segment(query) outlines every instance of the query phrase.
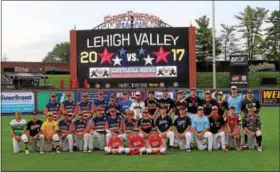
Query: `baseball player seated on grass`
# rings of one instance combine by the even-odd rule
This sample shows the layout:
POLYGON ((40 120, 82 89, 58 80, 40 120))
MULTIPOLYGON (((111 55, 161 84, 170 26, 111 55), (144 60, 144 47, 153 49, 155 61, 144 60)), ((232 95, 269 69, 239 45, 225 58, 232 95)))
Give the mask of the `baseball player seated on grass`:
POLYGON ((51 94, 50 102, 45 106, 44 111, 44 115, 47 116, 48 112, 51 112, 53 116, 53 120, 58 121, 61 115, 60 110, 60 105, 56 100, 56 94, 54 93, 51 94))
POLYGON ((143 110, 143 118, 139 119, 138 122, 139 132, 140 130, 139 134, 140 136, 146 139, 151 135, 151 131, 154 126, 154 120, 150 118, 149 117, 149 111, 147 108, 143 110))
POLYGON ((172 118, 167 114, 168 110, 169 109, 165 106, 161 106, 159 112, 160 110, 160 116, 156 119, 155 124, 156 128, 157 127, 159 134, 163 139, 167 138, 169 139, 169 143, 168 148, 171 149, 174 145, 174 133, 171 129, 172 125, 172 118))
POLYGON ((209 132, 209 127, 210 129, 208 117, 204 116, 203 111, 203 107, 201 106, 198 107, 198 112, 197 116, 193 118, 192 123, 192 130, 196 138, 196 142, 199 150, 204 150, 208 147, 208 151, 212 151, 212 148, 213 136, 211 132, 209 132), (208 144, 208 146, 206 145, 208 144), (207 141, 207 144, 206 143, 207 141))
POLYGON ((127 114, 127 118, 123 120, 122 125, 122 126, 124 133, 119 135, 119 137, 126 141, 127 140, 130 138, 133 132, 133 129, 137 126, 137 122, 136 121, 133 117, 134 117, 134 115, 133 111, 131 111, 129 110, 127 114))
POLYGON ((111 132, 115 131, 118 131, 118 133, 121 133, 122 129, 122 121, 120 117, 118 116, 117 115, 117 111, 115 107, 111 107, 109 110, 109 115, 110 115, 107 119, 105 123, 106 139, 106 141, 107 145, 110 138, 111 138, 113 133, 111 132))
POLYGON ((75 127, 74 131, 77 143, 77 147, 79 151, 82 151, 87 152, 87 151, 89 144, 89 134, 87 128, 87 120, 84 119, 84 115, 83 112, 78 112, 77 114, 78 118, 75 122, 74 120, 74 127, 75 127))
POLYGON ((128 148, 126 148, 124 149, 126 153, 126 155, 141 155, 146 152, 145 143, 145 142, 143 138, 139 136, 139 130, 138 128, 134 128, 133 131, 132 137, 131 135, 128 141, 128 148))
POLYGON ((66 100, 62 102, 60 106, 61 110, 61 113, 64 114, 68 114, 68 118, 71 120, 75 118, 76 109, 76 105, 75 101, 72 100, 71 96, 71 92, 67 92, 65 93, 66 97, 66 100))
POLYGON ((97 148, 100 150, 104 150, 105 144, 105 125, 107 118, 105 114, 104 108, 101 106, 97 106, 96 111, 96 116, 90 121, 89 126, 90 135, 89 138, 89 152, 91 152, 92 151, 94 147, 93 146, 93 140, 96 139, 97 141, 97 148))
POLYGON ((147 153, 150 154, 155 154, 160 155, 160 154, 164 155, 166 152, 166 147, 164 146, 162 136, 161 138, 158 134, 158 130, 155 128, 153 128, 151 134, 148 139, 147 144, 147 153))
POLYGON ((30 120, 27 124, 27 132, 29 140, 29 144, 31 144, 34 152, 36 152, 40 150, 41 153, 42 151, 43 153, 45 144, 44 145, 45 140, 44 136, 41 131, 41 127, 43 122, 40 120, 38 118, 36 111, 33 111, 32 114, 32 120, 30 120), (39 149, 38 147, 39 144, 39 149))
POLYGON ((121 154, 124 152, 123 142, 122 142, 121 138, 118 137, 119 133, 119 131, 117 130, 114 131, 112 131, 112 137, 110 137, 109 141, 108 139, 108 143, 107 145, 104 149, 107 154, 115 155, 118 154, 120 155, 121 154))
POLYGON ((21 141, 24 142, 25 148, 25 153, 28 154, 29 154, 28 145, 28 138, 26 134, 26 127, 27 123, 25 119, 21 118, 21 112, 17 111, 16 113, 15 111, 15 119, 13 119, 10 123, 10 133, 13 138, 13 149, 14 153, 18 153, 20 150, 20 143, 21 141))
POLYGON ((241 144, 241 136, 240 129, 241 131, 240 122, 241 122, 240 119, 239 115, 237 116, 235 112, 235 108, 233 105, 231 108, 230 106, 229 114, 226 118, 225 120, 226 124, 226 130, 228 137, 228 143, 229 143, 228 147, 230 148, 234 148, 239 151, 242 150, 241 144))
POLYGON ((63 114, 63 119, 59 121, 59 131, 61 143, 62 149, 62 151, 66 151, 73 152, 73 136, 72 134, 75 129, 73 122, 68 118, 68 114, 63 114))
POLYGON ((258 148, 258 151, 262 152, 262 140, 261 125, 260 116, 254 112, 254 108, 252 105, 248 105, 248 114, 244 116, 243 121, 243 127, 247 135, 248 139, 248 145, 249 149, 254 149, 255 147, 255 140, 256 140, 258 148))
POLYGON ((175 119, 174 123, 175 129, 174 127, 176 139, 178 141, 180 149, 184 149, 188 151, 189 152, 191 151, 190 146, 192 139, 192 135, 190 131, 191 131, 191 119, 187 116, 186 115, 186 107, 182 106, 180 106, 178 110, 179 110, 179 116, 175 119))
POLYGON ((212 105, 212 110, 210 118, 209 116, 210 130, 213 135, 213 149, 216 150, 220 148, 221 147, 224 152, 228 152, 228 149, 226 148, 225 141, 225 134, 224 129, 225 131, 225 125, 224 118, 220 115, 218 113, 218 107, 214 105, 213 107, 212 105))
POLYGON ((83 93, 82 96, 82 103, 81 101, 78 105, 77 103, 77 109, 76 107, 77 112, 78 112, 82 111, 84 114, 84 118, 87 120, 91 119, 93 114, 94 107, 92 103, 90 101, 89 103, 88 97, 88 93, 83 93))
POLYGON ((58 122, 53 119, 53 117, 52 112, 48 112, 46 121, 44 121, 41 127, 41 131, 43 134, 45 138, 46 146, 47 146, 46 150, 49 151, 52 149, 52 141, 54 141, 55 142, 56 150, 57 153, 60 153, 60 139, 58 133, 59 131, 58 122))

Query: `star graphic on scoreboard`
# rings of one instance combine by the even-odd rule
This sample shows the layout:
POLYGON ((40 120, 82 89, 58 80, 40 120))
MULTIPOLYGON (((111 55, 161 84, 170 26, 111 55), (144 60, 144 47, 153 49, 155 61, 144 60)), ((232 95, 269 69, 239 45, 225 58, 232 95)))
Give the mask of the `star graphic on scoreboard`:
POLYGON ((149 64, 152 65, 153 65, 152 62, 154 59, 155 58, 151 58, 149 54, 148 54, 147 58, 143 58, 145 61, 145 65, 149 64))
POLYGON ((117 54, 115 58, 116 59, 111 59, 114 61, 114 65, 113 66, 117 65, 121 66, 121 61, 124 59, 120 59, 117 54))
POLYGON ((145 48, 144 50, 142 46, 141 49, 138 49, 139 53, 139 57, 142 53, 142 55, 145 55, 145 48))
POLYGON ((120 55, 120 56, 124 55, 125 56, 126 55, 126 51, 128 51, 123 48, 122 47, 120 51, 119 49, 120 55))
POLYGON ((168 63, 167 56, 170 52, 171 51, 164 51, 163 47, 161 46, 159 51, 157 52, 153 52, 153 55, 154 53, 157 57, 156 63, 159 63, 161 61, 165 61, 163 62, 168 63))
POLYGON ((106 62, 110 63, 111 65, 111 57, 112 55, 113 57, 114 53, 110 53, 106 47, 103 52, 104 53, 98 53, 98 57, 99 56, 102 58, 101 63, 102 64, 106 62))

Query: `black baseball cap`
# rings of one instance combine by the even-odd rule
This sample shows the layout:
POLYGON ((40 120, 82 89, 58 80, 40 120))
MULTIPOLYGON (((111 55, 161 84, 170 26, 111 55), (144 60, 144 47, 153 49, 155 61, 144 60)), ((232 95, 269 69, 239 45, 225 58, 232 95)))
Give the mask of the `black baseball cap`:
POLYGON ((182 94, 184 92, 182 90, 178 90, 177 93, 178 94, 182 94))
POLYGON ((231 106, 230 109, 234 109, 235 111, 235 107, 233 106, 231 106))
POLYGON ((32 115, 37 115, 37 112, 34 110, 32 113, 32 115))
POLYGON ((192 90, 196 91, 196 89, 197 88, 193 87, 189 90, 193 91, 192 90))
POLYGON ((79 115, 84 115, 82 111, 80 111, 76 114, 79 115))
POLYGON ((116 98, 115 94, 111 94, 110 98, 111 97, 112 98, 116 98))
POLYGON ((168 90, 169 89, 165 88, 161 91, 164 92, 168 92, 168 90))
POLYGON ((211 94, 211 91, 210 90, 206 90, 205 93, 206 94, 211 94))
POLYGON ((154 127, 153 129, 152 127, 152 131, 156 131, 158 130, 154 127))
POLYGON ((151 89, 148 93, 148 94, 152 93, 150 94, 154 94, 156 93, 152 90, 151 89))
POLYGON ((128 92, 123 92, 123 95, 128 95, 128 92))
POLYGON ((248 89, 247 92, 247 94, 252 94, 252 90, 250 89, 248 89))
POLYGON ((178 109, 181 110, 187 110, 187 108, 183 106, 179 106, 178 109))

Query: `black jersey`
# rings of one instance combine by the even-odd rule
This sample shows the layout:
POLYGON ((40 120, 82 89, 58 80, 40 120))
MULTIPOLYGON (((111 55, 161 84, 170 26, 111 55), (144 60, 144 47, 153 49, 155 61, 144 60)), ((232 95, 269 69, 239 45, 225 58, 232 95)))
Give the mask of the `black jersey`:
POLYGON ((154 121, 151 119, 147 118, 147 119, 142 118, 138 120, 138 127, 139 127, 145 132, 149 134, 154 126, 154 121))
POLYGON ((202 100, 202 105, 204 108, 204 114, 205 116, 209 116, 211 114, 212 110, 212 106, 217 106, 217 101, 213 99, 207 100, 203 99, 205 100, 202 100))
POLYGON ((180 100, 182 101, 177 100, 175 103, 175 115, 178 115, 179 117, 179 110, 182 106, 184 109, 187 109, 187 102, 184 100, 180 100))
POLYGON ((227 101, 223 100, 222 102, 217 101, 218 113, 220 116, 223 116, 224 112, 229 108, 228 105, 227 101))
POLYGON ((146 99, 144 103, 145 103, 145 107, 147 107, 150 115, 153 115, 155 113, 156 109, 158 106, 158 100, 156 99, 146 99))
POLYGON ((179 133, 183 133, 190 125, 191 127, 191 120, 188 116, 180 117, 179 115, 179 117, 175 119, 174 124, 174 125, 176 128, 178 132, 179 133))
POLYGON ((187 105, 188 111, 189 113, 196 114, 197 112, 197 110, 198 106, 202 106, 202 100, 198 97, 197 96, 193 98, 190 96, 186 98, 187 105))
POLYGON ((38 134, 40 131, 41 126, 43 122, 42 121, 38 119, 39 120, 34 121, 32 120, 27 123, 27 130, 31 131, 30 132, 30 136, 32 136, 32 137, 38 134))
POLYGON ((223 117, 219 115, 217 119, 213 119, 213 117, 209 117, 210 131, 214 134, 216 134, 225 124, 224 118, 223 117))
POLYGON ((155 126, 157 126, 160 131, 160 132, 164 132, 168 130, 172 125, 172 118, 168 115, 167 115, 163 117, 161 116, 160 116, 156 119, 155 126))
POLYGON ((174 102, 171 98, 167 97, 168 98, 162 98, 158 100, 158 105, 161 107, 165 107, 169 110, 168 111, 173 108, 174 108, 174 102))

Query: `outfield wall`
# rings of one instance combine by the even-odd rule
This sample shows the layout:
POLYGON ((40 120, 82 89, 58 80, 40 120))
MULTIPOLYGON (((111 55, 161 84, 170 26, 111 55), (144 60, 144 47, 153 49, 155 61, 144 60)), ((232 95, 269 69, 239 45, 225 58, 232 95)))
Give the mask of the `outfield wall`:
MULTIPOLYGON (((51 93, 56 93, 56 97, 58 102, 62 102, 66 99, 64 91, 71 91, 73 100, 80 102, 82 93, 86 91, 89 95, 89 101, 93 102, 97 97, 97 89, 79 89, 75 90, 58 90, 54 91, 40 90, 28 91, 30 90, 23 91, 19 90, 9 91, 2 91, 1 96, 1 115, 12 115, 15 111, 19 110, 25 114, 29 114, 35 110, 41 113, 48 102, 50 98, 51 93)), ((269 89, 266 88, 262 89, 252 89, 255 98, 259 100, 262 106, 280 106, 280 89, 269 89)), ((129 92, 133 99, 136 91, 141 91, 142 100, 146 98, 149 90, 139 89, 122 90, 120 89, 109 90, 104 89, 105 99, 109 100, 110 94, 115 93, 118 100, 121 100, 123 96, 123 92, 129 92)), ((210 89, 212 93, 212 97, 216 98, 218 91, 223 91, 224 95, 223 97, 225 100, 231 91, 228 89, 210 89)), ((181 89, 177 89, 169 92, 169 96, 174 99, 176 98, 176 94, 177 90, 184 90, 184 97, 189 96, 190 90, 188 89, 181 89)), ((200 98, 204 98, 204 91, 207 89, 198 89, 197 93, 200 98)), ((238 92, 240 96, 245 97, 247 92, 248 91, 244 89, 240 89, 238 92)), ((161 89, 155 89, 155 94, 158 99, 161 95, 161 89)))

